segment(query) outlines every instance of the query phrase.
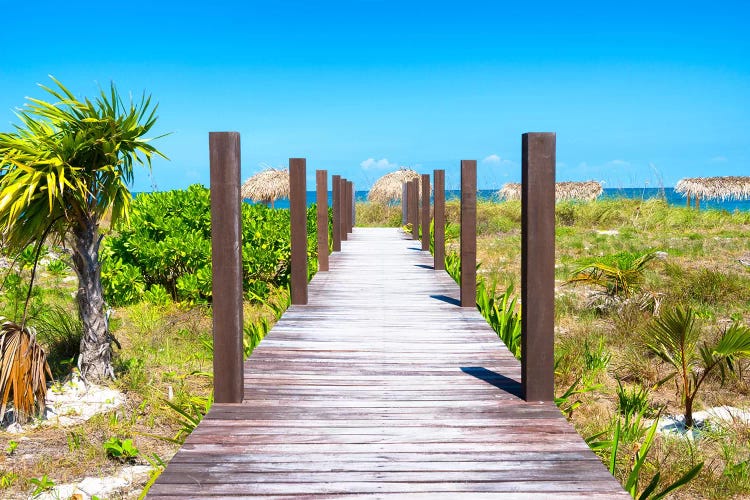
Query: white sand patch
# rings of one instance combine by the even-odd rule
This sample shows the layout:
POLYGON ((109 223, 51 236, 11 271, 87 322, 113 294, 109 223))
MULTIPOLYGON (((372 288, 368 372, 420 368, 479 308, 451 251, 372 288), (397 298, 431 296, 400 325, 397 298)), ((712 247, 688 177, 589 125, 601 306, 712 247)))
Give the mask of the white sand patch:
POLYGON ((707 410, 693 413, 694 425, 693 429, 686 429, 684 422, 684 415, 661 417, 657 426, 657 432, 664 434, 671 434, 693 438, 700 434, 701 430, 707 426, 739 423, 745 425, 750 425, 750 410, 727 406, 711 407, 707 410))
POLYGON ((97 478, 87 477, 78 482, 60 485, 56 486, 49 491, 40 494, 34 497, 34 500, 51 500, 75 498, 82 500, 88 500, 95 496, 102 498, 109 498, 118 493, 134 493, 132 486, 147 479, 153 467, 140 465, 124 467, 117 475, 97 478))
POLYGON ((600 235, 604 235, 615 236, 620 234, 618 230, 613 230, 615 229, 611 230, 597 230, 596 233, 600 235))
POLYGON ((43 425, 57 425, 65 427, 80 424, 88 420, 96 414, 107 412, 122 405, 125 401, 125 395, 116 390, 94 384, 86 384, 76 376, 69 381, 62 385, 54 385, 49 388, 47 393, 45 419, 41 421, 43 425))

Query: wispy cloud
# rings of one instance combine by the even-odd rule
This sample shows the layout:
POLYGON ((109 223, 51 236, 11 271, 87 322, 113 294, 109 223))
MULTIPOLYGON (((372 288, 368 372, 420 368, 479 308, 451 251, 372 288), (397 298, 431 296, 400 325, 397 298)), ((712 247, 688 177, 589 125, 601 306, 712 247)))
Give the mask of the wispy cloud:
POLYGON ((714 157, 709 160, 710 163, 724 163, 728 162, 728 158, 724 156, 720 155, 714 157))
POLYGON ((491 154, 483 159, 480 163, 491 165, 514 165, 513 161, 502 158, 496 154, 491 154))
POLYGON ((365 170, 376 170, 397 169, 398 165, 390 162, 387 158, 384 158, 377 160, 373 158, 368 158, 360 163, 361 168, 365 170))

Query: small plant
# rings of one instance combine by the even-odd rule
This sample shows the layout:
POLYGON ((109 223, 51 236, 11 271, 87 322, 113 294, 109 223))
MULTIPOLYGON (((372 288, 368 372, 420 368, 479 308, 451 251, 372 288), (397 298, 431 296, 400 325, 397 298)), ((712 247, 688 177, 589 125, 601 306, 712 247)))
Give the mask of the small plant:
POLYGON ((650 411, 649 394, 649 389, 640 385, 636 385, 630 390, 623 386, 620 380, 617 379, 618 386, 617 391, 617 407, 620 414, 624 416, 629 415, 641 414, 646 415, 650 411))
POLYGON ((11 487, 14 482, 18 479, 18 475, 16 473, 9 471, 4 471, 0 470, 0 489, 7 489, 11 487))
POLYGON ((143 298, 150 303, 154 305, 161 306, 166 305, 172 302, 172 297, 163 285, 155 284, 150 288, 143 293, 143 298))
POLYGON ((42 478, 31 478, 30 480, 31 484, 35 486, 35 488, 32 493, 32 497, 44 492, 51 490, 55 485, 56 483, 52 480, 45 474, 42 478))
POLYGON ((477 308, 485 319, 509 350, 517 359, 521 359, 521 318, 520 305, 517 306, 517 297, 513 296, 514 289, 511 283, 502 295, 495 296, 495 285, 487 287, 484 281, 480 280, 477 286, 477 308))
MULTIPOLYGON (((660 472, 656 472, 646 487, 639 491, 639 483, 642 469, 654 440, 659 421, 658 417, 648 430, 645 439, 639 446, 634 456, 634 460, 624 487, 633 498, 639 500, 659 500, 671 492, 683 486, 697 476, 704 464, 703 462, 698 463, 673 483, 664 487, 660 492, 655 493, 661 479, 660 472)), ((611 451, 609 466, 610 473, 615 474, 617 465, 618 453, 622 435, 622 425, 619 418, 615 427, 613 439, 610 443, 611 451)))
POLYGON ((75 431, 73 431, 67 434, 67 441, 69 452, 73 452, 77 450, 81 449, 82 439, 82 433, 75 431))
POLYGON ((584 370, 594 376, 601 372, 605 372, 608 366, 612 356, 610 352, 608 352, 604 344, 604 339, 602 336, 595 348, 591 347, 588 340, 584 340, 584 352, 583 350, 584 370))
POLYGON ((664 311, 661 317, 654 318, 648 328, 644 340, 647 347, 659 357, 673 368, 672 376, 677 376, 684 412, 684 423, 687 428, 694 426, 693 413, 693 405, 699 389, 709 374, 718 369, 721 378, 724 379, 726 369, 734 370, 737 358, 750 358, 750 328, 735 321, 723 333, 718 341, 713 346, 705 342, 699 345, 701 331, 696 322, 695 314, 692 308, 677 307, 664 311))
POLYGON ((55 276, 60 276, 66 273, 70 269, 68 265, 64 261, 59 259, 55 259, 50 262, 47 266, 47 271, 51 274, 55 276))
POLYGON ((571 418, 574 410, 578 408, 582 403, 579 398, 575 397, 581 395, 593 392, 601 388, 601 386, 590 383, 583 380, 583 377, 579 377, 560 396, 554 398, 555 403, 563 414, 568 418, 571 418), (584 381, 584 385, 579 389, 579 384, 584 381))
POLYGON ((58 377, 63 377, 69 374, 71 369, 75 367, 75 359, 79 352, 83 327, 77 312, 71 312, 59 306, 54 306, 47 309, 36 318, 37 332, 39 341, 45 345, 49 364, 54 375, 58 377))
POLYGON ((177 415, 177 419, 181 425, 174 438, 165 440, 176 443, 182 444, 187 436, 191 434, 195 428, 199 425, 205 415, 210 409, 213 403, 213 391, 207 398, 198 397, 191 397, 186 404, 179 404, 165 400, 166 405, 174 411, 177 415))
POLYGON ((133 444, 132 439, 128 439, 122 440, 116 437, 112 437, 102 444, 103 447, 106 454, 109 458, 117 460, 124 463, 127 462, 133 462, 140 452, 133 444))
POLYGON ((19 444, 18 442, 14 440, 10 440, 7 447, 6 448, 6 453, 8 456, 13 455, 19 444))

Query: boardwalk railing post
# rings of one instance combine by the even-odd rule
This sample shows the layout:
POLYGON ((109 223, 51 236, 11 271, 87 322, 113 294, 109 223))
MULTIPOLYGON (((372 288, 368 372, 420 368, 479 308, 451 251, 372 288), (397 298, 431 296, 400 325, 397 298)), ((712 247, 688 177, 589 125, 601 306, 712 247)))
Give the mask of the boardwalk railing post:
POLYGON ((353 232, 353 229, 356 225, 356 188, 352 181, 352 213, 351 226, 353 232))
POLYGON ((412 228, 412 236, 413 240, 419 240, 419 181, 417 177, 411 181, 412 196, 413 204, 412 202, 413 207, 411 210, 412 214, 411 218, 412 228))
POLYGON ((445 270, 445 174, 445 170, 434 170, 433 178, 434 186, 434 213, 433 217, 434 223, 434 270, 445 270))
POLYGON ((352 234, 353 226, 353 221, 354 199, 353 181, 347 181, 347 209, 348 214, 347 221, 347 232, 352 234))
POLYGON ((240 153, 240 136, 238 132, 210 132, 209 136, 210 158, 210 170, 212 262, 213 325, 214 345, 214 398, 216 403, 241 403, 244 396, 243 350, 243 317, 241 219, 240 172, 241 168, 240 153))
MULTIPOLYGON (((407 224, 414 224, 414 218, 413 214, 415 202, 414 197, 413 183, 413 179, 406 183, 407 187, 407 224)), ((413 236, 413 230, 412 232, 412 238, 413 236)))
POLYGON ((293 158, 289 159, 290 191, 291 247, 291 304, 307 305, 307 275, 308 271, 307 252, 306 164, 306 160, 302 158, 293 158))
POLYGON ((348 221, 347 223, 348 211, 347 205, 348 195, 347 180, 342 177, 339 182, 339 193, 340 191, 339 210, 341 215, 340 220, 340 233, 341 241, 346 241, 348 238, 347 234, 348 232, 348 221))
POLYGON ((332 175, 332 182, 333 226, 333 251, 337 252, 341 250, 341 214, 340 210, 341 206, 340 199, 341 195, 340 190, 340 175, 332 175))
POLYGON ((421 242, 422 244, 421 249, 424 251, 429 251, 430 245, 430 223, 431 219, 430 208, 430 178, 429 174, 421 174, 421 219, 422 235, 421 242))
POLYGON ((407 189, 408 184, 404 181, 402 184, 402 195, 401 199, 402 211, 402 226, 407 224, 407 199, 408 198, 407 189))
POLYGON ((329 217, 328 215, 327 170, 316 170, 316 193, 317 215, 317 233, 318 255, 318 271, 329 271, 329 245, 328 238, 329 234, 328 225, 329 217))
POLYGON ((555 231, 555 189, 556 135, 552 133, 527 133, 522 135, 522 278, 522 391, 525 401, 554 401, 554 289, 555 231))
POLYGON ((461 307, 476 307, 476 191, 477 187, 476 160, 461 160, 461 193, 460 226, 461 277, 460 282, 460 301, 461 307))

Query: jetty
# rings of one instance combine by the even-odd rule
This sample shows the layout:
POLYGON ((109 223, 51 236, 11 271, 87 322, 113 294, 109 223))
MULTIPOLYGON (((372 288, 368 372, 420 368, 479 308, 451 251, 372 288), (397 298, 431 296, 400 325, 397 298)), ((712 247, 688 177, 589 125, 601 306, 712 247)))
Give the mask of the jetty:
POLYGON ((476 309, 458 306, 459 288, 445 271, 434 271, 432 256, 399 229, 355 228, 339 251, 330 256, 330 271, 318 274, 310 281, 308 305, 292 305, 244 364, 244 400, 239 404, 215 404, 150 490, 148 498, 336 496, 452 498, 463 496, 474 498, 630 498, 552 402, 525 402, 520 396, 521 367, 476 309))

